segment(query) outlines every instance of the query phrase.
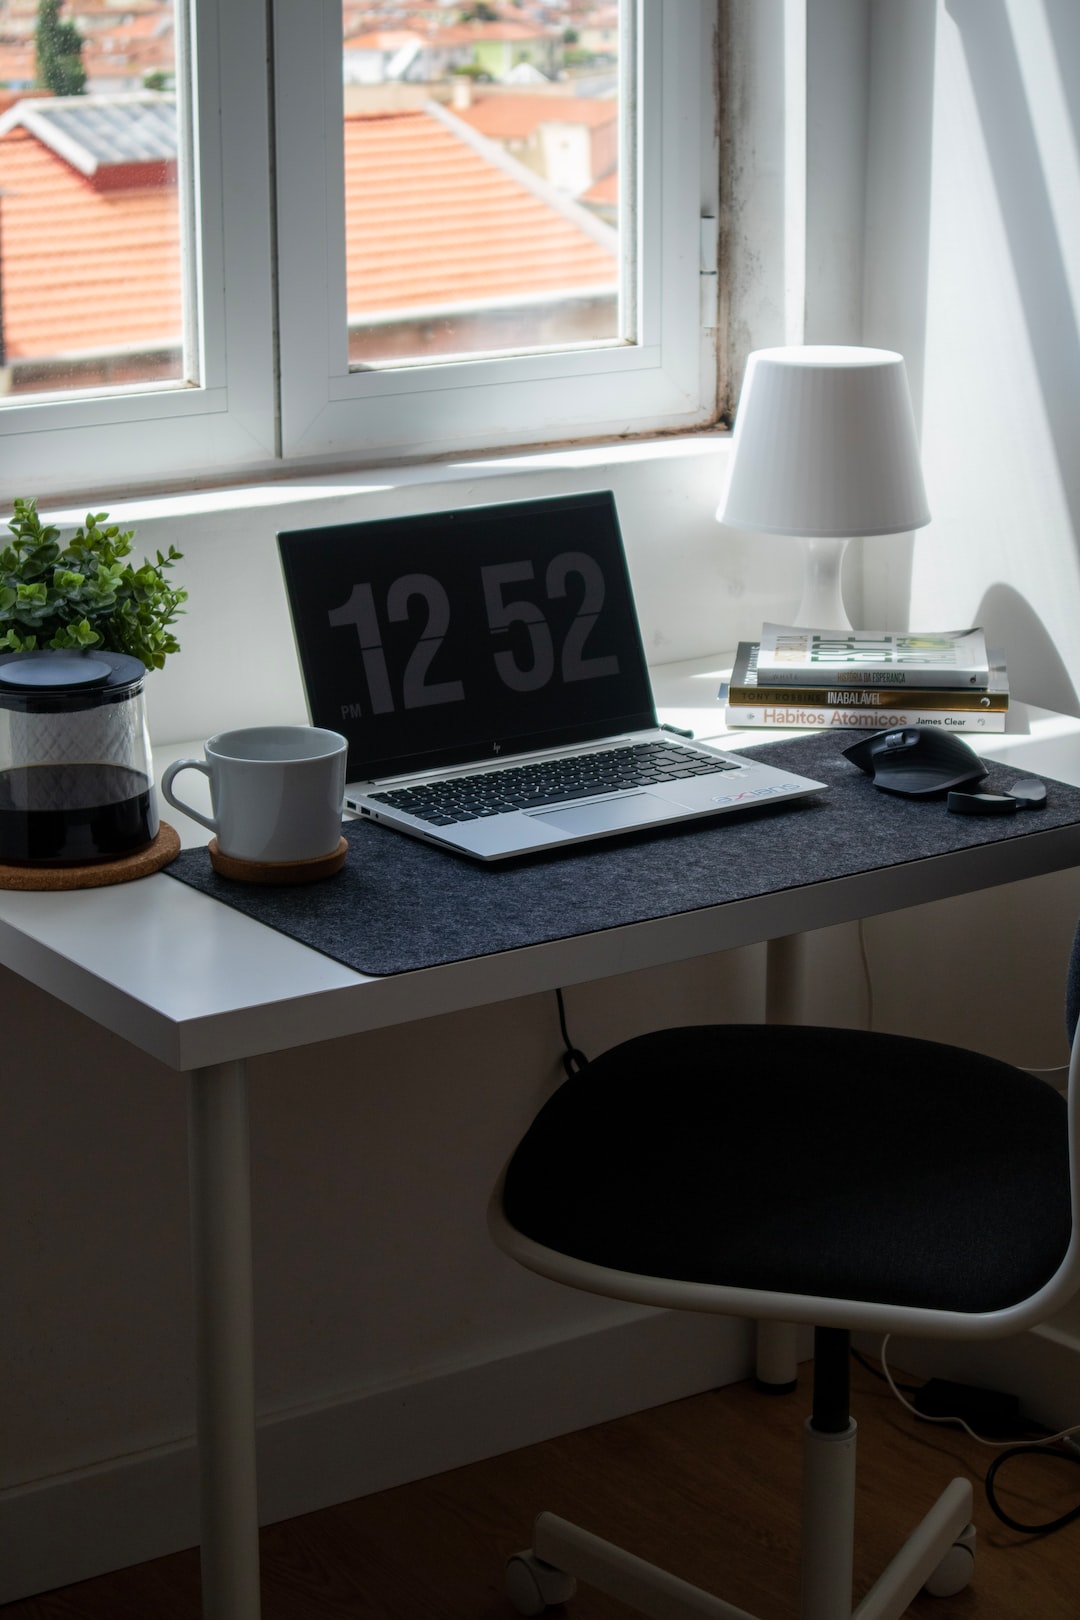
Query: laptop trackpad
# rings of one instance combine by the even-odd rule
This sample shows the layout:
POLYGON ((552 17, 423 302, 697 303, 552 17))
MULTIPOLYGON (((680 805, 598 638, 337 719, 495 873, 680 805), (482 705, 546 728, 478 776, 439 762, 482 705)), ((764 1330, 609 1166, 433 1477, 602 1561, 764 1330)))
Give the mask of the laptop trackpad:
POLYGON ((572 806, 561 809, 527 812, 531 817, 550 824, 568 834, 579 835, 624 829, 637 825, 671 818, 674 808, 671 802, 653 794, 644 792, 617 799, 595 801, 586 805, 572 806))

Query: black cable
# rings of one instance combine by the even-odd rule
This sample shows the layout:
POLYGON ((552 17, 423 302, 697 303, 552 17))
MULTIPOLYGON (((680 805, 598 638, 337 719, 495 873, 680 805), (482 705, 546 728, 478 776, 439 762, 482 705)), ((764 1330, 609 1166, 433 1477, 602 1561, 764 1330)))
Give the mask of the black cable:
POLYGON ((1014 1518, 1003 1509, 998 1501, 994 1483, 998 1472, 1005 1461, 1017 1456, 1038 1454, 1044 1457, 1050 1456, 1074 1464, 1080 1464, 1080 1454, 1058 1449, 1054 1450, 1036 1445, 1024 1444, 1010 1447, 1000 1453, 989 1466, 984 1481, 985 1490, 988 1503, 994 1513, 1005 1525, 1014 1530, 1029 1535, 1053 1533, 1080 1518, 1080 1504, 1052 1520, 1035 1524, 1026 1524, 1014 1518))
POLYGON ((571 1077, 586 1067, 589 1061, 584 1053, 573 1044, 568 1031, 563 993, 562 988, 557 988, 555 992, 557 1001, 560 1029, 565 1048, 561 1060, 567 1076, 571 1077))
MULTIPOLYGON (((884 1382, 888 1382, 885 1374, 857 1349, 853 1345, 851 1354, 857 1364, 877 1378, 884 1382)), ((917 1393, 921 1385, 897 1383, 896 1387, 905 1393, 917 1393)))
MULTIPOLYGON (((1001 1506, 997 1498, 995 1480, 1002 1464, 1015 1457, 1025 1455, 1052 1456, 1060 1460, 1080 1465, 1080 1447, 1064 1436, 1059 1436, 1055 1448, 1051 1450, 1051 1444, 1027 1441, 1004 1447, 990 1464, 984 1477, 984 1488, 988 1505, 999 1520, 1012 1530, 1029 1535, 1048 1535, 1080 1519, 1080 1504, 1052 1520, 1035 1524, 1026 1524, 1012 1517, 1001 1506)), ((888 1338, 883 1341, 882 1359, 883 1366, 881 1371, 853 1347, 851 1353, 855 1360, 868 1371, 890 1384, 895 1393, 917 1394, 922 1385, 900 1385, 884 1371, 884 1344, 888 1338)), ((956 1418, 952 1422, 957 1422, 975 1438, 979 1438, 962 1419, 956 1418)), ((909 1407, 915 1416, 936 1420, 909 1407)), ((951 1420, 943 1417, 935 1421, 947 1422, 951 1420)), ((982 1444, 995 1444, 984 1440, 982 1444)))

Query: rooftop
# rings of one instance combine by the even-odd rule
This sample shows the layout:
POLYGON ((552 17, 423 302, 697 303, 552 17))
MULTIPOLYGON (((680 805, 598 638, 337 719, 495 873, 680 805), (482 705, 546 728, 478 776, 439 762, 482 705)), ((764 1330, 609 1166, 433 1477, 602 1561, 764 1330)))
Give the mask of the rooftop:
MULTIPOLYGON (((29 359, 176 343, 181 330, 179 206, 173 173, 177 131, 171 95, 21 100, 0 118, 0 188, 3 192, 3 316, 8 359, 29 359)), ((433 111, 374 116, 345 117, 348 310, 351 323, 451 305, 588 291, 611 292, 618 281, 613 236, 573 203, 556 204, 540 193, 536 179, 510 160, 488 161, 482 137, 454 130, 433 111)))
POLYGON ((178 339, 181 329, 178 208, 175 186, 142 186, 103 190, 33 134, 25 121, 9 126, 0 138, 0 187, 3 191, 3 271, 4 329, 9 359, 47 357, 140 344, 160 344, 178 339))
POLYGON ((455 109, 457 116, 484 135, 497 140, 524 138, 541 123, 562 122, 596 127, 617 120, 618 104, 615 99, 575 97, 568 95, 537 95, 519 93, 512 95, 478 95, 469 107, 455 109))
POLYGON ((590 234, 583 210, 580 224, 535 193, 524 170, 521 178, 493 165, 436 117, 422 111, 379 117, 352 117, 345 120, 346 226, 349 243, 348 304, 350 321, 365 313, 591 287, 613 288, 617 280, 616 257, 590 234))
POLYGON ((353 48, 392 52, 414 42, 422 43, 422 36, 413 31, 405 29, 365 29, 361 32, 346 34, 344 43, 353 48))
POLYGON ((618 170, 613 170, 596 180, 582 196, 580 200, 591 203, 615 206, 618 201, 618 170))
POLYGON ((60 98, 48 97, 18 102, 0 118, 0 140, 18 124, 83 175, 91 176, 100 169, 118 165, 174 161, 177 148, 175 98, 168 93, 135 92, 125 96, 83 96, 60 98))
POLYGON ((551 30, 531 23, 505 20, 491 21, 474 20, 462 23, 453 23, 435 27, 431 34, 432 42, 441 45, 485 43, 489 42, 518 43, 530 40, 549 40, 554 37, 551 30))

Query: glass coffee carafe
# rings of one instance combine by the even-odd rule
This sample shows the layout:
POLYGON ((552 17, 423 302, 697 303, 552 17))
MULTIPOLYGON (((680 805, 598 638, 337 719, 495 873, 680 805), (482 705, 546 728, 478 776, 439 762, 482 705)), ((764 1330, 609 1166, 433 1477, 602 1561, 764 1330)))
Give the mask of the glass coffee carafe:
POLYGON ((157 837, 158 821, 143 691, 146 668, 137 658, 94 650, 84 652, 40 650, 0 655, 0 863, 58 865, 116 859, 145 849, 157 837))

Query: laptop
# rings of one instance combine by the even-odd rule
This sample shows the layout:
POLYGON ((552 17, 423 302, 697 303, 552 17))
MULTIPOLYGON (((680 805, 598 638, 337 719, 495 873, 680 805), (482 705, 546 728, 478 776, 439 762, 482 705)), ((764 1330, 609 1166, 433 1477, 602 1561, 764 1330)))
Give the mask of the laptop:
POLYGON ((658 725, 613 496, 602 491, 278 533, 279 551, 311 722, 344 734, 350 743, 346 805, 356 815, 485 862, 820 793, 824 784, 677 736, 658 725))

